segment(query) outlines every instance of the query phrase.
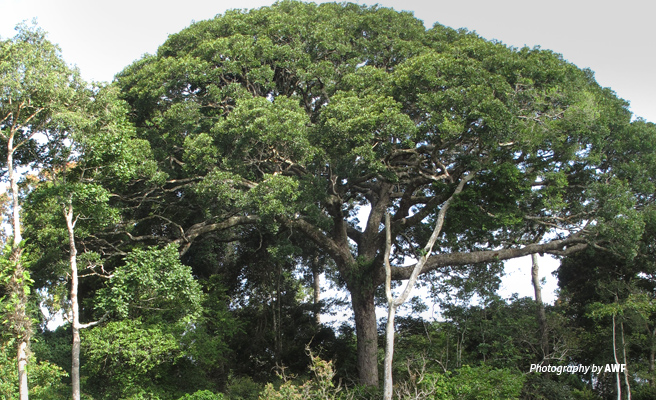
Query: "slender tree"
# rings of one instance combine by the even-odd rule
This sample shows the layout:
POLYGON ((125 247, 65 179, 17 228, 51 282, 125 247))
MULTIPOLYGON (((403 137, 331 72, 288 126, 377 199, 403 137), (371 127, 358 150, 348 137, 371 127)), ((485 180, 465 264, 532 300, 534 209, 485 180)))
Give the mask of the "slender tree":
POLYGON ((56 128, 77 105, 76 98, 80 82, 77 72, 68 67, 62 59, 58 48, 47 40, 43 31, 37 28, 19 25, 15 37, 0 41, 0 86, 2 90, 0 94, 0 138, 6 142, 5 165, 12 204, 9 218, 12 232, 11 247, 11 259, 13 271, 8 287, 11 294, 12 308, 9 319, 17 342, 17 358, 21 400, 28 398, 27 366, 32 325, 27 310, 30 277, 22 260, 23 244, 22 246, 21 199, 18 184, 21 172, 19 168, 33 165, 39 161, 39 156, 35 136, 46 134, 48 130, 56 128))
MULTIPOLYGON (((68 271, 54 271, 66 275, 71 281, 65 285, 70 288, 68 297, 62 297, 60 306, 65 310, 72 328, 72 363, 71 374, 73 399, 80 399, 80 330, 98 325, 106 316, 90 323, 80 323, 79 286, 80 271, 77 239, 81 240, 86 249, 82 268, 84 276, 103 276, 109 279, 109 274, 105 273, 100 256, 89 249, 99 247, 90 242, 90 236, 118 223, 117 211, 109 205, 110 194, 101 184, 121 182, 125 184, 133 179, 147 177, 149 149, 146 143, 133 139, 134 131, 126 120, 124 104, 116 98, 116 90, 110 86, 81 88, 84 99, 74 117, 70 115, 64 128, 50 133, 51 141, 39 175, 40 181, 34 184, 34 189, 27 200, 28 231, 33 237, 32 248, 41 253, 45 248, 38 249, 42 244, 60 251, 46 236, 58 231, 61 238, 68 242, 68 271)), ((58 289, 51 285, 48 289, 53 297, 58 289)), ((38 270, 40 261, 36 259, 35 264, 38 270)), ((58 277, 51 277, 51 281, 59 281, 58 277)), ((36 271, 43 275, 46 271, 36 271)))

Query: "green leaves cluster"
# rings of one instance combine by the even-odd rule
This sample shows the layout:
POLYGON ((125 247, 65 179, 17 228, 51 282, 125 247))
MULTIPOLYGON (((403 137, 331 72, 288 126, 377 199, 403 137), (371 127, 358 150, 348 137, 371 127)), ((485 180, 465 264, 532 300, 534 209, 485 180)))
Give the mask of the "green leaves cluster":
POLYGON ((125 264, 114 271, 107 287, 99 291, 96 307, 101 313, 108 312, 120 319, 135 319, 140 318, 146 323, 164 323, 185 328, 199 317, 201 311, 202 293, 198 282, 194 279, 190 268, 180 263, 177 247, 173 245, 169 245, 161 249, 134 249, 125 259, 125 264))

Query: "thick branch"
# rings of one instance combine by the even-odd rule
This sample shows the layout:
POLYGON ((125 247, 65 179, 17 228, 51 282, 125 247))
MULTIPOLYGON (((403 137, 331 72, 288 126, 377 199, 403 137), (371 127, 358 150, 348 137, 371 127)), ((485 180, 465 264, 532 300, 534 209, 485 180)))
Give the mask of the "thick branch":
POLYGON ((180 244, 184 242, 190 242, 199 236, 210 232, 228 229, 235 226, 255 223, 259 221, 259 216, 234 216, 220 222, 210 224, 206 222, 195 224, 185 231, 184 236, 173 241, 173 243, 180 244))
POLYGON ((298 230, 304 234, 312 241, 325 251, 338 263, 346 263, 352 261, 353 257, 348 248, 344 246, 340 246, 337 242, 325 234, 322 230, 302 219, 295 219, 281 218, 280 221, 287 227, 298 230))
MULTIPOLYGON (((452 266, 473 264, 512 259, 536 253, 546 253, 560 255, 572 254, 572 253, 583 250, 587 245, 584 238, 577 234, 566 239, 558 240, 554 240, 550 242, 541 244, 532 244, 519 248, 504 249, 484 251, 477 251, 465 253, 452 253, 432 255, 420 272, 422 274, 447 266, 452 266)), ((402 280, 409 279, 414 268, 414 264, 406 267, 392 267, 392 279, 397 280, 402 280)))

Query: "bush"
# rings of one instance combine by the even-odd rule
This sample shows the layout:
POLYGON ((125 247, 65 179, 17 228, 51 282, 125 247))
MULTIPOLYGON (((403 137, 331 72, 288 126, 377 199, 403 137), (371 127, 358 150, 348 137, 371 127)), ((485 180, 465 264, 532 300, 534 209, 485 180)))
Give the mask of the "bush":
POLYGON ((311 359, 310 369, 314 374, 314 379, 307 381, 301 385, 295 384, 292 381, 286 380, 283 375, 283 384, 276 388, 271 383, 267 384, 259 399, 262 400, 332 400, 350 399, 352 397, 345 397, 340 386, 335 386, 333 379, 335 375, 332 362, 323 360, 319 357, 314 355, 306 348, 311 359))
POLYGON ((406 390, 405 393, 400 393, 399 398, 409 399, 472 400, 506 400, 519 399, 525 378, 522 374, 506 369, 492 369, 486 366, 471 367, 465 365, 454 373, 438 374, 427 374, 423 380, 419 383, 416 391, 406 390))
POLYGON ((254 382, 252 378, 248 377, 242 377, 234 378, 230 377, 227 386, 225 393, 227 398, 231 400, 257 400, 263 388, 261 384, 254 382))
POLYGON ((224 400, 224 396, 220 393, 218 394, 212 392, 208 390, 201 390, 191 394, 187 394, 178 400, 224 400))

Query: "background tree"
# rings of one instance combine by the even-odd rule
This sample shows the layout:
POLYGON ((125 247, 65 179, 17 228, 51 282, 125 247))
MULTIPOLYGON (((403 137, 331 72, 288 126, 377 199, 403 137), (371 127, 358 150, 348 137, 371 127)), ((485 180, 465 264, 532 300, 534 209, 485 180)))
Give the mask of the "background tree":
MULTIPOLYGON (((31 247, 39 255, 45 249, 38 246, 63 235, 68 241, 68 270, 63 276, 70 295, 60 297, 59 305, 66 313, 71 324, 73 337, 71 374, 73 398, 80 399, 80 330, 96 325, 99 321, 80 323, 80 307, 78 298, 79 278, 77 237, 84 246, 95 233, 118 223, 118 214, 116 209, 109 206, 109 192, 100 185, 108 181, 128 182, 139 177, 147 177, 149 149, 147 143, 133 139, 133 130, 125 118, 125 107, 116 97, 116 91, 111 88, 84 88, 88 99, 75 118, 71 118, 66 129, 60 129, 57 139, 49 143, 47 156, 40 174, 41 180, 28 198, 27 217, 28 232, 34 239, 31 247)), ((100 255, 87 248, 81 256, 83 276, 109 276, 104 271, 100 255)), ((53 299, 58 295, 56 286, 48 288, 53 299)), ((54 313, 62 310, 52 306, 50 311, 54 313)), ((40 257, 35 263, 51 257, 40 257)), ((62 251, 55 246, 55 252, 62 251)), ((47 271, 40 270, 43 276, 47 271)))
POLYGON ((21 172, 18 168, 33 165, 39 161, 39 153, 35 135, 46 135, 51 130, 57 130, 68 117, 68 113, 76 109, 80 84, 78 73, 72 69, 62 60, 59 49, 47 40, 43 31, 35 27, 20 25, 14 38, 0 41, 0 85, 3 89, 0 95, 0 138, 6 142, 4 160, 12 201, 10 223, 12 228, 11 251, 11 275, 7 285, 10 294, 9 317, 10 324, 16 338, 18 373, 21 399, 28 399, 27 363, 32 326, 27 310, 30 278, 21 258, 22 248, 22 239, 20 213, 21 202, 18 184, 21 172))

